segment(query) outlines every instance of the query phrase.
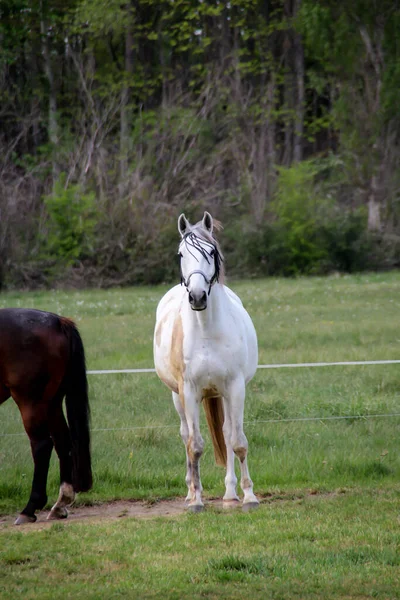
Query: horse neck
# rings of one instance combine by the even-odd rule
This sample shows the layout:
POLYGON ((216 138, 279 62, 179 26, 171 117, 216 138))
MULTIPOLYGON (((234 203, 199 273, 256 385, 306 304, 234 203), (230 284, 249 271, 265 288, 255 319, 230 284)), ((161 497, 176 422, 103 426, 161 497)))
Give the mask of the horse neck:
POLYGON ((226 295, 223 284, 215 283, 212 287, 208 299, 207 308, 203 311, 195 311, 191 309, 189 302, 185 301, 185 317, 189 326, 206 333, 209 331, 214 331, 220 325, 223 318, 226 295))

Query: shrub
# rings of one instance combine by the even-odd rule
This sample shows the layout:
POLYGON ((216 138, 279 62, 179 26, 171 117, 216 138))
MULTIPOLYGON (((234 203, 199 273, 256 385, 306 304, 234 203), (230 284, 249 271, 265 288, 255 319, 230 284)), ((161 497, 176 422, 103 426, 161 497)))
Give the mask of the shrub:
POLYGON ((337 206, 329 212, 321 226, 321 234, 326 250, 326 269, 347 272, 352 272, 364 270, 373 266, 370 263, 370 257, 373 250, 373 238, 368 234, 366 225, 367 221, 366 211, 364 207, 355 211, 346 211, 337 206))
POLYGON ((315 161, 305 161, 288 168, 280 168, 276 193, 272 208, 276 216, 270 248, 271 256, 275 264, 282 260, 282 272, 288 274, 309 273, 318 270, 320 263, 326 258, 327 254, 321 235, 320 216, 328 201, 319 195, 315 180, 321 168, 315 161))
POLYGON ((70 265, 78 259, 82 259, 93 252, 94 232, 97 216, 95 196, 94 192, 84 193, 79 184, 65 186, 65 175, 55 184, 53 192, 44 199, 49 219, 47 237, 44 243, 44 252, 50 257, 63 264, 70 265))

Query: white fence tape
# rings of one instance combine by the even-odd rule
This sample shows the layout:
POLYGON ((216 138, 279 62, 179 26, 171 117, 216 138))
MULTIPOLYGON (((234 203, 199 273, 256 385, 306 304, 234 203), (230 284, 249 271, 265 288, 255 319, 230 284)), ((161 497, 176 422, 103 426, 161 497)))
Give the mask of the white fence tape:
MULTIPOLYGON (((244 421, 245 426, 269 423, 277 424, 278 423, 301 422, 319 422, 341 420, 363 420, 381 418, 389 418, 400 417, 400 413, 387 413, 385 414, 375 414, 353 415, 329 416, 305 417, 299 417, 275 419, 271 419, 252 421, 244 421)), ((173 425, 136 426, 119 428, 95 428, 90 431, 94 432, 106 432, 129 431, 157 429, 177 429, 178 425, 173 425)), ((3 434, 0 434, 0 437, 5 437, 24 436, 24 433, 7 433, 3 434)))
MULTIPOLYGON (((354 419, 358 420, 363 419, 400 417, 400 413, 390 413, 388 414, 376 414, 354 415, 307 417, 300 417, 276 419, 271 419, 245 422, 246 425, 255 425, 259 423, 303 422, 354 419)), ((371 365, 400 364, 400 360, 376 360, 374 361, 351 361, 329 362, 307 363, 280 364, 258 365, 258 369, 298 368, 338 366, 354 366, 371 365)), ((87 374, 91 375, 143 373, 156 373, 154 368, 140 368, 138 369, 122 369, 100 370, 88 370, 87 374)), ((93 429, 92 432, 121 431, 128 431, 148 429, 160 429, 177 427, 174 425, 141 426, 122 428, 107 428, 93 429)), ((6 433, 0 435, 2 437, 21 436, 26 434, 20 433, 6 433)))
MULTIPOLYGON (((400 364, 400 360, 393 360, 350 361, 326 362, 305 363, 271 364, 258 365, 258 369, 269 369, 292 368, 328 367, 331 366, 355 366, 372 365, 395 364, 400 364)), ((120 369, 98 370, 89 370, 86 372, 90 375, 108 374, 155 373, 155 368, 138 368, 136 369, 120 369)))

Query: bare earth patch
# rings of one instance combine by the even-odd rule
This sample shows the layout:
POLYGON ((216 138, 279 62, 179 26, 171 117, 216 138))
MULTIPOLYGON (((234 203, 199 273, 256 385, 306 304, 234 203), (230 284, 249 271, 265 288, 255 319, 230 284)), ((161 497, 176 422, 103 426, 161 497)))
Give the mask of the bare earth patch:
MULTIPOLYGON (((97 504, 92 506, 71 506, 68 510, 68 518, 60 521, 46 521, 47 517, 50 511, 44 510, 37 514, 37 523, 19 526, 17 530, 41 528, 52 525, 57 522, 70 523, 78 521, 93 520, 106 520, 118 519, 126 517, 143 518, 150 518, 176 516, 185 513, 187 510, 184 500, 180 498, 178 499, 157 501, 152 503, 139 501, 117 501, 106 503, 97 504)), ((17 515, 7 515, 5 516, 0 516, 0 530, 13 524, 17 515)), ((222 500, 205 500, 205 509, 210 506, 223 509, 222 500)), ((241 508, 241 504, 238 503, 234 508, 241 508)))
MULTIPOLYGON (((55 523, 68 523, 88 521, 100 521, 118 519, 126 517, 145 519, 150 518, 179 516, 188 511, 183 498, 176 498, 168 500, 159 500, 152 502, 134 500, 130 501, 124 500, 101 503, 90 506, 71 506, 68 510, 68 519, 47 521, 49 510, 44 510, 37 514, 37 519, 35 523, 18 526, 18 530, 40 530, 55 523)), ((305 499, 311 500, 320 497, 328 498, 343 494, 347 492, 346 488, 341 488, 332 492, 321 492, 317 490, 310 489, 297 493, 267 494, 259 497, 260 505, 281 502, 301 502, 305 499)), ((205 510, 210 508, 218 510, 242 510, 242 502, 224 504, 222 499, 204 499, 205 510)), ((14 524, 17 514, 0 516, 0 531, 14 524)))

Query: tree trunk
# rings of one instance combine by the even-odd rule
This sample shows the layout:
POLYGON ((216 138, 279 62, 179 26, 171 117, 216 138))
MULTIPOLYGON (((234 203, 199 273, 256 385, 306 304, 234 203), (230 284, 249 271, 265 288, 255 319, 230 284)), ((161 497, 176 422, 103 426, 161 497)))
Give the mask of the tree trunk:
MULTIPOLYGON (((284 138, 282 162, 284 166, 290 166, 292 162, 293 148, 293 117, 292 119, 294 87, 293 76, 290 63, 288 56, 285 60, 286 70, 284 78, 284 91, 283 89, 285 114, 284 121, 284 138)), ((289 53, 289 50, 285 51, 289 53)))
MULTIPOLYGON (((293 44, 294 56, 294 76, 296 83, 296 100, 294 134, 294 142, 293 157, 295 162, 301 162, 303 155, 303 139, 304 105, 305 100, 304 79, 304 54, 301 36, 294 30, 294 40, 293 44)), ((295 0, 294 5, 294 18, 297 14, 301 5, 301 0, 295 0)))
POLYGON ((48 122, 48 133, 49 139, 53 147, 53 179, 55 179, 57 175, 56 162, 54 156, 54 152, 58 142, 57 102, 55 82, 50 54, 49 45, 48 29, 45 17, 45 10, 43 0, 41 0, 40 7, 41 11, 40 22, 41 42, 45 73, 49 86, 49 99, 48 122))
MULTIPOLYGON (((373 67, 375 75, 374 86, 374 92, 370 100, 369 105, 370 114, 371 118, 375 118, 381 109, 382 74, 384 69, 383 34, 383 22, 375 23, 374 34, 374 39, 371 38, 367 29, 364 25, 360 25, 359 29, 369 60, 373 67)), ((382 149, 384 145, 381 134, 376 141, 374 147, 376 158, 380 166, 371 177, 370 188, 370 192, 368 198, 368 230, 377 232, 382 229, 381 214, 382 185, 382 157, 384 153, 382 149)))
POLYGON ((284 18, 286 22, 286 26, 283 32, 282 56, 282 60, 284 68, 283 87, 284 128, 283 153, 281 160, 283 165, 290 166, 292 161, 293 139, 293 120, 292 116, 294 88, 292 60, 292 38, 289 24, 292 13, 292 0, 284 0, 283 8, 284 10, 284 18))
POLYGON ((132 28, 133 22, 132 7, 127 5, 127 24, 125 40, 125 80, 121 95, 120 131, 120 181, 122 185, 126 177, 128 166, 128 158, 130 146, 131 120, 131 112, 129 108, 130 96, 130 81, 133 71, 134 62, 133 59, 133 33, 132 28))
POLYGON ((275 103, 275 78, 273 74, 271 74, 271 78, 267 86, 267 103, 268 117, 266 125, 267 129, 267 139, 266 143, 267 159, 267 183, 266 202, 268 203, 272 198, 274 192, 276 180, 276 173, 275 169, 276 159, 276 153, 275 149, 276 145, 276 123, 274 119, 273 114, 275 103))
POLYGON ((159 18, 158 29, 159 61, 161 69, 162 87, 161 106, 163 111, 166 109, 169 103, 168 94, 168 86, 167 63, 165 53, 164 38, 162 25, 162 21, 161 17, 159 18))
POLYGON ((371 179, 371 185, 370 192, 368 198, 368 230, 374 232, 379 232, 381 229, 381 206, 378 197, 378 185, 377 176, 373 175, 371 179))

